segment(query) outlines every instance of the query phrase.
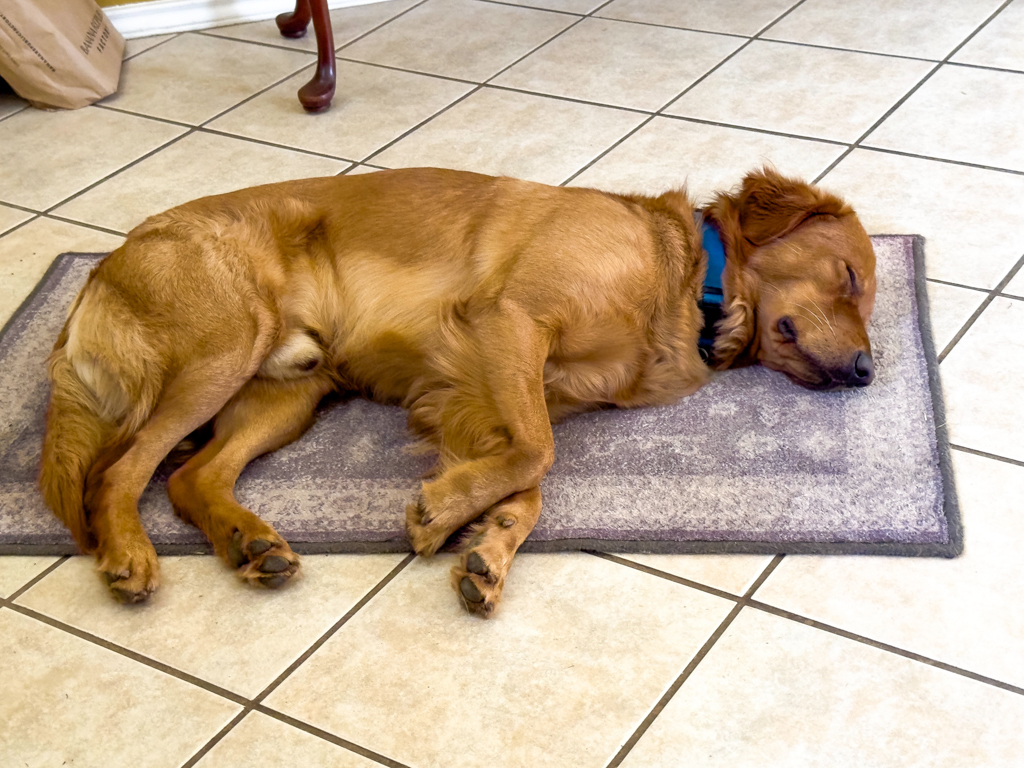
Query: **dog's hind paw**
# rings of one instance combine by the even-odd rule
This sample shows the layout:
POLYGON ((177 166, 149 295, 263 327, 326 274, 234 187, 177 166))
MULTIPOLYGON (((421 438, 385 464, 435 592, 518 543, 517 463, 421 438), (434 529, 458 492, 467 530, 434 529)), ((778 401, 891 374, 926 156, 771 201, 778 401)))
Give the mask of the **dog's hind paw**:
POLYGON ((147 547, 138 546, 137 551, 109 552, 105 553, 98 566, 106 581, 113 597, 123 604, 132 604, 146 601, 158 587, 160 582, 159 567, 155 550, 147 543, 147 547))
POLYGON ((272 589, 279 588, 289 581, 300 569, 299 556, 292 551, 286 542, 275 536, 263 536, 248 538, 239 530, 235 530, 228 548, 227 557, 232 566, 238 569, 239 575, 251 584, 272 589))

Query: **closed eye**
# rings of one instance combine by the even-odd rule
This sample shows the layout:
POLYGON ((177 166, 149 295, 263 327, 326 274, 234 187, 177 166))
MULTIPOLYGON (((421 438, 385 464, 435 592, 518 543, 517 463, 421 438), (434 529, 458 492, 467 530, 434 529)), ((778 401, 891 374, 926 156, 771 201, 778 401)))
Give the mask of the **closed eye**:
POLYGON ((850 290, 851 294, 856 295, 859 293, 858 287, 858 283, 857 279, 856 274, 850 265, 846 265, 850 286, 850 290))

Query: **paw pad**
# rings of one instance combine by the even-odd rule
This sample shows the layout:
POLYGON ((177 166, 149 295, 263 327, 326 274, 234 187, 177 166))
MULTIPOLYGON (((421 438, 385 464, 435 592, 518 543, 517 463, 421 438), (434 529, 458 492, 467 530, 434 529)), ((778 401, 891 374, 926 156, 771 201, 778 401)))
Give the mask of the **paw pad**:
POLYGON ((290 565, 289 561, 284 557, 276 555, 272 555, 264 559, 259 568, 260 572, 276 574, 280 573, 288 569, 290 565))
POLYGON ((481 556, 477 552, 473 551, 467 556, 466 565, 467 570, 478 575, 485 576, 489 574, 489 569, 481 556))
POLYGON ((262 555, 273 547, 273 543, 264 539, 258 539, 251 541, 247 547, 243 547, 243 536, 241 531, 236 530, 229 545, 228 552, 229 560, 234 567, 240 567, 251 561, 251 559, 262 555))
POLYGON ((228 546, 227 557, 232 566, 238 568, 241 576, 252 584, 272 589, 276 589, 284 585, 299 571, 298 559, 294 562, 284 555, 290 551, 285 543, 276 544, 268 539, 257 538, 244 545, 244 537, 242 532, 236 530, 228 546))
POLYGON ((466 576, 461 579, 460 584, 460 591, 465 599, 472 603, 482 603, 485 597, 470 577, 466 576))

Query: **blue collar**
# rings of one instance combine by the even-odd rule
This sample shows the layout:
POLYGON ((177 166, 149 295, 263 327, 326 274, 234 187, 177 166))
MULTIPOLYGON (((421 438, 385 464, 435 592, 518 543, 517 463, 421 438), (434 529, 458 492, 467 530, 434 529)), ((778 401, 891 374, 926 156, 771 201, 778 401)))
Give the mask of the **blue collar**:
POLYGON ((724 247, 718 230, 700 211, 694 215, 701 227, 702 235, 702 247, 707 259, 707 267, 702 296, 699 302, 704 321, 698 344, 703 359, 710 364, 713 358, 713 349, 716 332, 716 326, 723 316, 723 293, 722 278, 725 266, 725 256, 724 247))
POLYGON ((721 305, 723 301, 723 294, 722 277, 725 266, 725 257, 724 246, 717 228, 705 218, 700 221, 702 230, 702 246, 707 256, 707 270, 704 282, 703 302, 721 305))

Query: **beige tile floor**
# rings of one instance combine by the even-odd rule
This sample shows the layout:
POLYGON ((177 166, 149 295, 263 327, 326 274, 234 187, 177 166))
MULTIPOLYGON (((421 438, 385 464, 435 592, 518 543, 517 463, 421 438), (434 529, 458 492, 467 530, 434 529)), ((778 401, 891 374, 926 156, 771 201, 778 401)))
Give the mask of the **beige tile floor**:
POLYGON ((580 554, 522 556, 511 575, 502 612, 488 624, 463 614, 447 584, 448 557, 427 562, 396 556, 308 556, 305 578, 281 594, 252 593, 211 558, 164 558, 164 588, 148 605, 128 609, 110 602, 89 561, 79 558, 0 558, 0 764, 14 766, 420 766, 601 768, 605 766, 1016 766, 1024 753, 1024 442, 1024 154, 1023 0, 920 3, 915 0, 689 0, 393 0, 333 12, 341 79, 331 112, 306 116, 293 96, 312 64, 311 42, 280 39, 269 22, 130 41, 121 93, 75 113, 42 113, 0 93, 0 324, 11 314, 60 251, 111 249, 143 217, 190 198, 279 179, 426 164, 508 173, 551 183, 652 191, 685 181, 699 197, 736 182, 744 171, 765 161, 820 182, 853 200, 870 232, 924 234, 931 306, 966 534, 966 553, 957 560, 746 556, 609 558, 580 554))

